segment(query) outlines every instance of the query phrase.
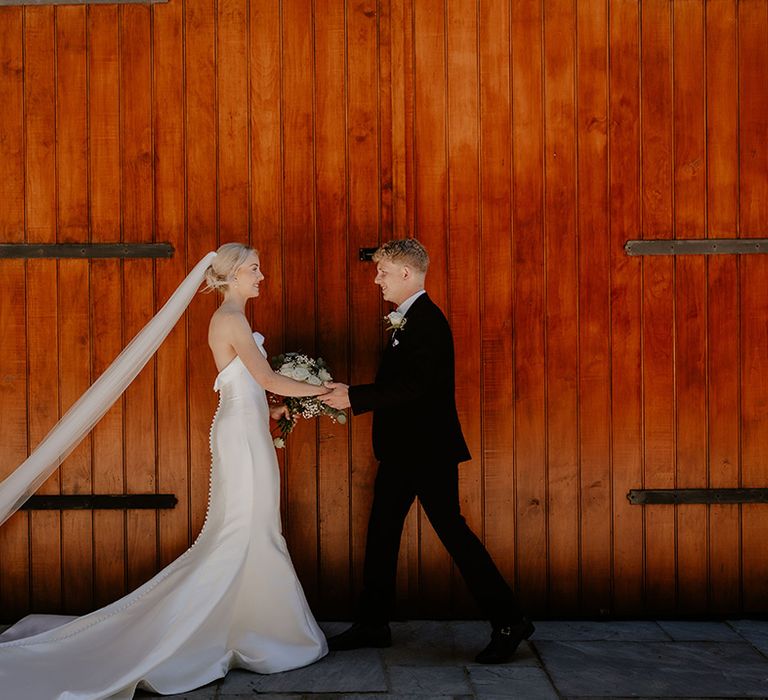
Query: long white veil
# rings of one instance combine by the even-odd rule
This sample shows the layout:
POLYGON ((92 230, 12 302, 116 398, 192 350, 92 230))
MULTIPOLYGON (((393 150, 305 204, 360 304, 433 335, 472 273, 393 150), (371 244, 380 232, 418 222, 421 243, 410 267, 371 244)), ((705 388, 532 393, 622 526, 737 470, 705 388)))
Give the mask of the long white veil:
POLYGON ((0 483, 0 525, 22 506, 25 501, 38 489, 68 455, 91 430, 143 368, 167 336, 191 301, 203 281, 206 269, 217 254, 212 251, 200 260, 171 296, 167 302, 55 425, 25 461, 0 483))

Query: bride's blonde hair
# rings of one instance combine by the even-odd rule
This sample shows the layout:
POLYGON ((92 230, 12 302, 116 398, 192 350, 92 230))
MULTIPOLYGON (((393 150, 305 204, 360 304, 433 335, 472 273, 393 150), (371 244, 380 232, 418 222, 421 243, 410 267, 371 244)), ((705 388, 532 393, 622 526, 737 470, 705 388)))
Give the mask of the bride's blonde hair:
POLYGON ((212 263, 205 271, 206 293, 216 289, 223 294, 227 291, 232 277, 237 270, 247 259, 252 252, 258 255, 258 251, 254 248, 241 243, 226 243, 219 247, 212 263))

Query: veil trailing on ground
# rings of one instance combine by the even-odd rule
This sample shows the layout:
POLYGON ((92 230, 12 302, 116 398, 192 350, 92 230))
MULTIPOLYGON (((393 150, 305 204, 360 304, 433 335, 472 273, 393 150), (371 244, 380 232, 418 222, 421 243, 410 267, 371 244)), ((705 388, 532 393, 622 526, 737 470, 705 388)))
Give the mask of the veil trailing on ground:
POLYGON ((89 432, 120 396, 150 359, 167 336, 189 304, 203 281, 206 269, 217 254, 213 251, 202 258, 179 286, 160 310, 133 339, 101 375, 55 425, 25 461, 0 483, 0 525, 22 506, 25 501, 36 491, 89 432))

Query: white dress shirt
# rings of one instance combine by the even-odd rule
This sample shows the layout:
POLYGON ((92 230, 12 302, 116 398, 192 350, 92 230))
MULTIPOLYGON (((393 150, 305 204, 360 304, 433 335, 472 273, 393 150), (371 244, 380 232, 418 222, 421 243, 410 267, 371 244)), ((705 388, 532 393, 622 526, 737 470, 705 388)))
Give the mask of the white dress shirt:
POLYGON ((426 293, 424 289, 419 290, 419 291, 412 295, 399 305, 396 309, 397 312, 405 315, 417 298, 426 293))

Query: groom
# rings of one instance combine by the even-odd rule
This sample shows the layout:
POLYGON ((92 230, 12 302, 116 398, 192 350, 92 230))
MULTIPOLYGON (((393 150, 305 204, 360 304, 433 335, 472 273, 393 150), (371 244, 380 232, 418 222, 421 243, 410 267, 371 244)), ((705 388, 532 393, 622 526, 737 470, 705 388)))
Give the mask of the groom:
POLYGON ((380 286, 384 299, 398 306, 387 318, 391 333, 374 384, 349 386, 339 383, 326 384, 332 391, 321 399, 336 409, 351 407, 354 415, 373 410, 373 449, 379 464, 368 527, 362 591, 355 622, 347 631, 329 639, 330 650, 391 646, 389 620, 395 589, 397 560, 404 519, 417 496, 434 529, 455 562, 485 617, 489 619, 493 629, 489 645, 475 658, 480 663, 502 663, 510 660, 520 642, 531 635, 535 627, 524 618, 514 595, 481 542, 468 527, 460 512, 458 488, 458 464, 471 458, 461 431, 455 400, 453 333, 444 315, 423 290, 429 259, 426 249, 415 239, 392 240, 380 247, 372 257, 378 268, 374 283, 380 286))

